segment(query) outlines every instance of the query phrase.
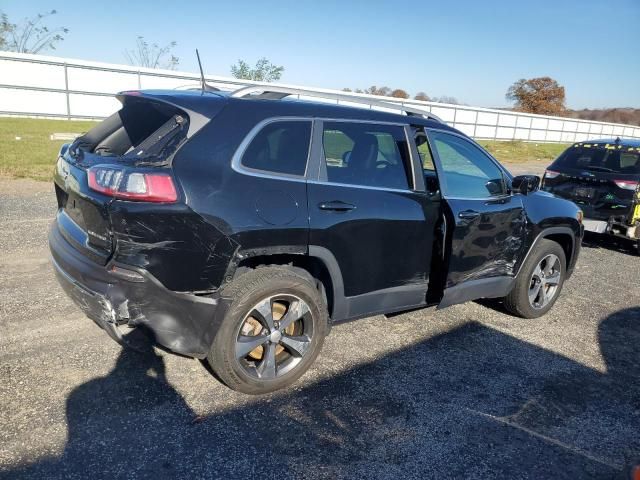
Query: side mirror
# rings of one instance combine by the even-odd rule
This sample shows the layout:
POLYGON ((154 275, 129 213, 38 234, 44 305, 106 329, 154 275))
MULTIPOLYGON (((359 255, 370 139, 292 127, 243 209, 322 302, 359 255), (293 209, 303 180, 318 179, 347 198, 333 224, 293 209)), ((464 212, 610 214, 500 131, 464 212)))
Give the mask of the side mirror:
POLYGON ((349 162, 351 154, 351 151, 345 151, 342 156, 342 158, 343 164, 347 165, 349 162))
POLYGON ((513 178, 511 185, 512 191, 514 194, 517 193, 524 195, 534 192, 539 189, 540 181, 540 177, 535 175, 521 175, 513 178))
POLYGON ((484 185, 492 196, 496 196, 500 195, 504 193, 504 183, 502 178, 490 180, 484 185))

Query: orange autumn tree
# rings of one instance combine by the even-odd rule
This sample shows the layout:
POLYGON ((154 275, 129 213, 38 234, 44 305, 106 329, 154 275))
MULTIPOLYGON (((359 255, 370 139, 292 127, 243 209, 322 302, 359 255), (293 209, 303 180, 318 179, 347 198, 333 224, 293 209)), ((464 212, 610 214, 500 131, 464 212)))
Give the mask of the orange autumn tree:
POLYGON ((523 112, 550 115, 560 115, 564 114, 566 110, 565 103, 565 90, 563 86, 559 85, 557 81, 549 77, 540 77, 529 79, 521 79, 515 82, 507 91, 506 98, 511 101, 515 102, 515 109, 523 112))

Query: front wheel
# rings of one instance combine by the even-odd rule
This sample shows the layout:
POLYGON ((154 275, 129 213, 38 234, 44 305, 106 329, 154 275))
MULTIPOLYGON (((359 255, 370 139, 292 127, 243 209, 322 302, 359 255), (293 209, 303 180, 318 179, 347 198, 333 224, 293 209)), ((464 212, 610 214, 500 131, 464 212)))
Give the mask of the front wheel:
POLYGON ((223 295, 232 298, 231 305, 215 338, 207 359, 211 367, 224 383, 231 388, 249 394, 259 394, 271 392, 292 384, 308 369, 318 355, 328 328, 328 316, 326 304, 310 276, 303 272, 284 267, 275 266, 259 268, 242 275, 225 288, 223 295))
POLYGON ((509 312, 524 318, 537 318, 547 313, 553 306, 560 294, 564 283, 566 268, 566 258, 563 248, 557 243, 547 239, 541 239, 533 248, 522 267, 517 278, 513 289, 504 300, 505 307, 509 312))

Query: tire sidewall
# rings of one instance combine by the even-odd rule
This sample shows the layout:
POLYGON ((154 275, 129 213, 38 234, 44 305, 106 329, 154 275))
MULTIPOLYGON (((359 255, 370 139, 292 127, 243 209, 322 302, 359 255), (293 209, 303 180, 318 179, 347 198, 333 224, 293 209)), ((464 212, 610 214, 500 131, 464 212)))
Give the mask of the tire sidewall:
POLYGON ((309 281, 292 272, 286 277, 275 278, 267 284, 261 284, 247 294, 233 301, 214 340, 209 358, 211 366, 227 385, 242 392, 253 394, 267 393, 284 387, 294 382, 308 369, 320 352, 327 329, 327 315, 325 306, 319 292, 309 281), (265 298, 281 294, 295 295, 307 303, 311 312, 313 325, 313 334, 311 346, 298 365, 281 377, 271 380, 260 380, 248 374, 238 363, 235 357, 235 344, 239 330, 246 316, 255 305, 265 298))
POLYGON ((518 312, 526 318, 537 318, 543 316, 554 306, 562 291, 566 277, 566 255, 563 249, 558 243, 548 240, 543 239, 536 247, 531 256, 527 259, 518 279, 516 283, 516 300, 518 312), (550 254, 555 254, 560 260, 560 266, 561 270, 560 281, 554 296, 548 304, 544 308, 537 309, 530 305, 528 294, 530 282, 531 278, 536 267, 544 257, 550 254))

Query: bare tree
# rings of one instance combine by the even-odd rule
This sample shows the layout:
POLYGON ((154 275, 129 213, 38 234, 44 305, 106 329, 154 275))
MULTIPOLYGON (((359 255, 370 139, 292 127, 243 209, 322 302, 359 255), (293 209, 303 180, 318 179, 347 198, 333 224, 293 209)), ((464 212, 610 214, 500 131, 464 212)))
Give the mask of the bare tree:
POLYGON ((9 26, 8 16, 4 12, 0 12, 0 50, 7 50, 8 48, 7 46, 8 42, 7 38, 9 34, 8 24, 9 26))
POLYGON ((158 68, 171 70, 175 70, 179 63, 179 58, 172 53, 173 48, 177 47, 177 42, 173 41, 162 47, 156 43, 149 44, 142 36, 137 36, 135 49, 127 50, 123 53, 131 65, 149 68, 158 68))
POLYGON ((406 99, 411 97, 405 90, 401 89, 392 89, 386 86, 378 87, 374 85, 364 90, 358 89, 353 90, 349 88, 343 88, 343 91, 348 92, 363 93, 371 95, 382 96, 388 96, 398 98, 402 98, 406 99))
POLYGON ((372 95, 385 96, 389 96, 391 92, 390 88, 385 86, 378 88, 378 87, 374 85, 364 90, 364 93, 372 95))
POLYGON ((21 53, 25 53, 36 54, 50 49, 55 50, 56 44, 64 40, 64 36, 70 31, 66 27, 50 28, 44 24, 46 19, 58 13, 55 9, 45 13, 40 13, 33 17, 23 19, 21 24, 12 23, 4 12, 0 12, 0 49, 21 53))
POLYGON ((453 104, 457 105, 461 103, 455 98, 455 97, 443 95, 443 96, 431 98, 431 101, 441 103, 453 104))
POLYGON ((256 81, 267 82, 276 81, 280 79, 285 69, 283 66, 278 66, 272 63, 267 58, 263 57, 258 60, 253 68, 250 67, 248 63, 243 60, 239 60, 236 64, 231 66, 231 75, 236 78, 256 81))
POLYGON ((425 93, 426 92, 420 91, 414 97, 415 100, 424 101, 430 101, 430 97, 425 93))

